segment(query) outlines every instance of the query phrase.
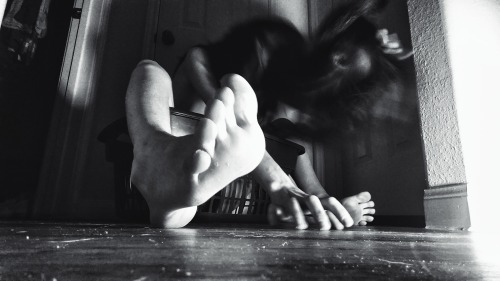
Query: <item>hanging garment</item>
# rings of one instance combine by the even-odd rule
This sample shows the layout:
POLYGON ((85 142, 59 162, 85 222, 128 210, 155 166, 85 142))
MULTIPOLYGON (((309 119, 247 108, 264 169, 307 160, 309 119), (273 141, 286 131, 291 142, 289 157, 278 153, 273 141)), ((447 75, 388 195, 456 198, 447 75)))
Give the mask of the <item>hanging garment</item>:
POLYGON ((9 12, 5 16, 2 23, 2 26, 13 29, 23 31, 29 34, 35 33, 38 40, 39 39, 45 37, 47 30, 47 20, 49 8, 51 0, 13 0, 10 6, 9 12))
POLYGON ((19 22, 26 26, 26 28, 32 30, 36 24, 42 0, 31 0, 27 1, 24 1, 21 6, 19 10, 16 14, 14 18, 19 22))
POLYGON ((46 34, 47 30, 47 21, 50 3, 51 3, 51 0, 43 0, 40 7, 38 16, 35 27, 35 31, 37 35, 38 38, 44 38, 46 34))
POLYGON ((48 12, 51 0, 13 0, 9 8, 9 11, 3 20, 2 26, 11 29, 10 36, 8 40, 8 50, 15 55, 17 61, 22 62, 26 65, 29 65, 33 59, 37 48, 38 40, 46 36, 47 30, 47 22, 48 12))
POLYGON ((18 30, 23 30, 23 24, 19 22, 15 19, 15 15, 18 13, 22 6, 24 0, 13 0, 13 2, 11 3, 9 11, 6 14, 2 22, 2 26, 4 27, 13 29, 18 30))

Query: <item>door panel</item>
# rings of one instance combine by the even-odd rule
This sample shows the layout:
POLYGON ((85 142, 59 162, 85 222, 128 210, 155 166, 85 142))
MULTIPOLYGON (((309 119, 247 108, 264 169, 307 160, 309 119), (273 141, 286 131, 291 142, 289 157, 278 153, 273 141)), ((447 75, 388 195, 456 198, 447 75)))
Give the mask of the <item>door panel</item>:
POLYGON ((371 193, 377 205, 377 215, 406 215, 410 216, 423 215, 423 208, 422 203, 423 193, 426 183, 422 149, 417 120, 410 124, 400 125, 389 120, 374 122, 357 130, 352 134, 344 138, 343 145, 343 174, 344 196, 367 190, 371 193))
POLYGON ((308 7, 307 0, 270 0, 270 14, 279 17, 287 19, 293 23, 302 34, 308 36, 309 32, 308 7))
POLYGON ((160 10, 158 24, 158 32, 156 36, 156 48, 155 58, 169 73, 173 73, 178 63, 184 54, 188 46, 190 46, 206 42, 205 28, 206 22, 207 0, 192 0, 188 1, 178 0, 163 0, 160 4, 160 10), (164 42, 169 33, 171 35, 170 42, 164 42))
POLYGON ((264 16, 269 14, 269 0, 259 0, 255 1, 247 0, 236 1, 232 0, 192 0, 188 1, 178 0, 161 0, 160 11, 158 25, 158 33, 156 41, 156 49, 155 60, 163 66, 168 72, 172 74, 175 68, 190 47, 199 44, 203 44, 220 39, 232 25, 252 17, 264 16), (172 44, 165 44, 162 39, 162 34, 166 31, 171 33, 176 41, 172 44))

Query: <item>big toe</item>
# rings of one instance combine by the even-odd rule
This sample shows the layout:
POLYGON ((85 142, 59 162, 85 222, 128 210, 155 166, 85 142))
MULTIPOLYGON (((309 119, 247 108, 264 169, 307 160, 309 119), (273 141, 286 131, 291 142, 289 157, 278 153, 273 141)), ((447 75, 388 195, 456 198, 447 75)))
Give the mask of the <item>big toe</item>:
POLYGON ((369 202, 367 201, 371 200, 371 195, 370 193, 365 191, 366 192, 362 192, 356 195, 357 200, 361 203, 364 202, 369 202))
POLYGON ((257 115, 258 105, 256 96, 254 91, 251 86, 242 76, 235 74, 229 74, 224 76, 221 80, 221 84, 223 87, 227 87, 231 89, 234 94, 235 101, 234 104, 234 112, 238 126, 243 127, 247 125, 253 124, 257 124, 257 115))

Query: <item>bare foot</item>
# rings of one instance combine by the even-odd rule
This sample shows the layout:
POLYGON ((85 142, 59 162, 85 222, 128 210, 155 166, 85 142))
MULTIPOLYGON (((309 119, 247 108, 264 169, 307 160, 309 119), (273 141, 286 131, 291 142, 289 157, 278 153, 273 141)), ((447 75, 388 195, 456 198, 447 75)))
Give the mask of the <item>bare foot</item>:
MULTIPOLYGON (((164 106, 155 106, 154 100, 141 108, 132 103, 142 101, 136 98, 127 93, 127 115, 130 132, 134 145, 134 158, 132 167, 131 180, 138 188, 148 203, 152 225, 162 227, 182 227, 191 221, 196 211, 196 206, 203 203, 233 180, 252 171, 262 159, 265 148, 264 136, 257 122, 257 103, 255 95, 249 84, 241 76, 229 75, 222 79, 222 86, 215 100, 207 106, 205 118, 200 121, 194 134, 182 137, 175 137, 169 134, 169 128, 164 124, 155 124, 155 119, 167 118, 164 106)), ((160 94, 150 95, 153 99, 160 94)))
POLYGON ((342 204, 347 210, 353 219, 354 221, 354 225, 358 225, 365 226, 368 222, 372 222, 374 219, 372 215, 375 214, 374 203, 371 199, 371 196, 369 192, 362 192, 353 196, 347 197, 341 200, 342 204))

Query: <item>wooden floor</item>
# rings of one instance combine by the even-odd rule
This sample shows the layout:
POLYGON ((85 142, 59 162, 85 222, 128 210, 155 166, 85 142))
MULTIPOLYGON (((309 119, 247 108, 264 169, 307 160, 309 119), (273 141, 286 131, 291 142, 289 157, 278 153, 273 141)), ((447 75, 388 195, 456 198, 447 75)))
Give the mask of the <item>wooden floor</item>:
POLYGON ((243 225, 227 224, 193 225, 184 229, 172 230, 153 229, 139 225, 79 224, 9 222, 0 222, 0 280, 142 280, 203 279, 221 280, 249 279, 272 280, 336 280, 340 279, 387 280, 491 280, 500 279, 500 258, 497 244, 490 244, 490 240, 498 241, 494 235, 478 235, 467 232, 440 232, 421 229, 370 227, 360 227, 342 231, 333 231, 274 229, 264 225, 243 225))

